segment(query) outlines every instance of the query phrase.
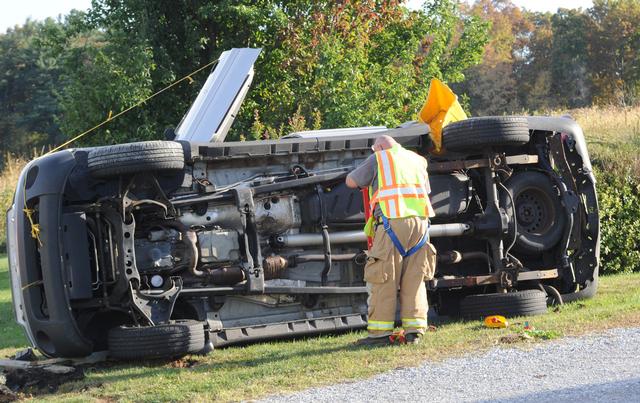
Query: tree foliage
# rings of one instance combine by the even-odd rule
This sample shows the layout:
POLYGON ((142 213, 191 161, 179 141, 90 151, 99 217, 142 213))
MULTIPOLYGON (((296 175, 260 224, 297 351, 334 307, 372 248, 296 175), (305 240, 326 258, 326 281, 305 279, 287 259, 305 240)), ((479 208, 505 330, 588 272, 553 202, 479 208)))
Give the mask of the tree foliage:
POLYGON ((60 89, 60 70, 56 59, 49 57, 40 40, 47 32, 57 26, 51 19, 42 23, 28 21, 22 26, 8 31, 5 35, 0 36, 0 146, 5 153, 13 153, 27 151, 53 142, 60 137, 60 131, 54 118, 60 110, 56 94, 60 89))
MULTIPOLYGON (((450 82, 462 81, 465 69, 478 62, 487 39, 487 24, 476 17, 463 15, 453 0, 432 1, 420 11, 409 11, 398 0, 345 0, 340 2, 287 0, 225 0, 213 2, 202 0, 95 0, 87 14, 74 13, 63 22, 40 28, 36 37, 41 46, 24 45, 30 66, 35 66, 40 51, 55 64, 55 78, 46 98, 14 102, 24 106, 50 101, 50 113, 44 114, 54 132, 43 141, 51 143, 62 137, 70 137, 145 99, 151 94, 216 58, 225 50, 235 47, 262 47, 263 53, 257 64, 253 87, 233 127, 231 138, 256 138, 277 137, 289 131, 307 128, 368 125, 393 125, 412 119, 425 98, 429 79, 435 76, 450 82)), ((193 84, 177 86, 96 131, 84 144, 98 144, 159 138, 166 127, 176 125, 195 97, 207 73, 193 76, 193 84)), ((17 46, 2 35, 0 42, 11 49, 17 46)))
MULTIPOLYGON (((283 32, 279 48, 273 53, 267 50, 260 69, 270 74, 276 70, 281 70, 277 80, 262 80, 256 86, 256 91, 244 108, 245 117, 259 112, 262 123, 272 130, 260 133, 253 126, 252 137, 273 137, 273 129, 281 126, 287 116, 299 114, 306 120, 318 122, 320 127, 375 125, 393 126, 413 118, 426 97, 429 78, 437 77, 450 81, 460 81, 465 68, 479 61, 483 44, 486 40, 486 25, 477 19, 463 17, 451 1, 435 1, 419 12, 409 12, 395 1, 377 2, 360 2, 346 2, 312 10, 308 15, 300 14, 289 20, 289 27, 283 32)), ((245 118, 238 127, 250 121, 245 118)), ((283 133, 280 127, 275 134, 283 133)))
POLYGON ((469 78, 458 90, 469 94, 472 112, 479 114, 519 113, 523 110, 535 111, 556 108, 572 108, 589 106, 593 103, 621 106, 627 106, 640 103, 640 28, 640 3, 636 0, 596 0, 590 9, 558 9, 556 13, 535 13, 521 10, 509 0, 478 0, 466 11, 492 23, 491 38, 486 47, 482 63, 471 68, 466 74, 469 78))
POLYGON ((523 50, 532 29, 532 23, 524 16, 523 11, 508 0, 477 0, 466 12, 491 23, 490 39, 485 46, 483 59, 481 64, 471 67, 467 73, 468 78, 462 85, 455 87, 459 92, 466 93, 470 100, 470 108, 476 115, 489 115, 518 110, 521 105, 519 101, 517 89, 518 85, 516 66, 523 62, 526 56, 523 50))
POLYGON ((623 106, 638 103, 640 98, 640 4, 637 0, 595 0, 592 8, 587 11, 590 21, 588 34, 590 49, 588 56, 591 77, 593 81, 596 102, 602 104, 614 104, 623 106))

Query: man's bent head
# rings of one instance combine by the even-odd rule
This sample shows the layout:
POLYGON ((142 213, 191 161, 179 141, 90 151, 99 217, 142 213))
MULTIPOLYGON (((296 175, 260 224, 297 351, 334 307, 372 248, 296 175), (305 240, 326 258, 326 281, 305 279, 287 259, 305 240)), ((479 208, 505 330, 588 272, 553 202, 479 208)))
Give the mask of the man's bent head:
POLYGON ((378 137, 377 137, 375 142, 371 149, 374 151, 379 151, 388 149, 392 148, 395 144, 397 144, 395 140, 391 137, 387 135, 383 135, 378 137))

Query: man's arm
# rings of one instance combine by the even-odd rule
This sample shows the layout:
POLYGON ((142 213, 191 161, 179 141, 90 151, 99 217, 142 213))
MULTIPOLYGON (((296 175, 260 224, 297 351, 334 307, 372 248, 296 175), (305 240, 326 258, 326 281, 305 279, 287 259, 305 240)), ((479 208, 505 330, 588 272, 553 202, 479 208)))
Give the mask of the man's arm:
POLYGON ((358 188, 358 184, 352 178, 350 175, 348 175, 345 182, 346 182, 347 187, 352 188, 358 188))
POLYGON ((350 173, 348 175, 345 181, 346 185, 351 188, 364 188, 371 185, 376 172, 377 166, 375 155, 371 155, 355 169, 350 173))

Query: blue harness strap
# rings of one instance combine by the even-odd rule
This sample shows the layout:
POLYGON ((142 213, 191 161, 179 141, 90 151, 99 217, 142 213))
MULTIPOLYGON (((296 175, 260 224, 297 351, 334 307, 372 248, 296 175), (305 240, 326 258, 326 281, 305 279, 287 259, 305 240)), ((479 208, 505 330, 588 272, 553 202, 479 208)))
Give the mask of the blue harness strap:
POLYGON ((422 238, 418 243, 408 250, 405 250, 400 241, 395 234, 392 229, 387 218, 383 215, 381 215, 383 226, 385 231, 389 236, 396 248, 398 250, 402 257, 406 257, 410 256, 415 253, 428 242, 429 238, 429 227, 425 232, 422 238))

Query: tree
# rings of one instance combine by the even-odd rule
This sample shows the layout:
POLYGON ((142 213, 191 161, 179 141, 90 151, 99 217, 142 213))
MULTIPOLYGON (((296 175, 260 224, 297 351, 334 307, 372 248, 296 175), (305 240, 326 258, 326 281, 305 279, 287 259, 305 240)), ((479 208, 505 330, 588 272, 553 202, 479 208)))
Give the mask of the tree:
POLYGON ((284 32, 282 46, 278 52, 277 64, 286 66, 291 70, 279 80, 258 84, 258 93, 269 95, 255 99, 251 108, 262 111, 262 117, 272 128, 284 119, 276 111, 284 107, 286 116, 298 111, 308 120, 312 120, 315 110, 322 116, 322 127, 373 125, 393 126, 413 118, 425 99, 430 78, 436 77, 453 82, 462 80, 465 68, 479 61, 483 45, 486 40, 486 25, 475 18, 463 18, 455 4, 449 1, 430 2, 422 11, 409 12, 396 1, 345 1, 327 8, 314 10, 309 17, 300 15, 292 19, 291 29, 284 32), (277 90, 284 96, 272 96, 277 90))
POLYGON ((551 96, 552 76, 551 65, 554 37, 551 13, 526 13, 525 17, 531 22, 532 28, 527 43, 522 49, 522 56, 514 65, 514 73, 516 77, 519 103, 524 109, 532 111, 550 109, 558 106, 557 100, 551 96))
POLYGON ((43 22, 27 21, 23 26, 8 30, 6 34, 0 36, 0 146, 4 152, 25 153, 53 142, 59 137, 60 131, 54 119, 59 110, 58 103, 55 94, 60 88, 59 76, 60 72, 56 59, 50 58, 38 43, 46 31, 58 29, 58 24, 50 19, 43 22))
POLYGON ((526 57, 525 48, 530 37, 532 25, 519 8, 509 0, 478 0, 464 11, 491 23, 490 39, 485 46, 484 55, 481 64, 472 67, 467 71, 468 80, 458 90, 465 93, 470 98, 470 107, 473 113, 481 115, 512 113, 521 108, 517 91, 517 84, 516 67, 526 57))
POLYGON ((550 94, 560 105, 571 108, 584 107, 591 104, 591 90, 588 78, 588 42, 586 34, 589 30, 590 24, 588 16, 580 10, 559 9, 552 17, 553 42, 550 57, 553 62, 549 64, 552 77, 552 82, 550 94))
MULTIPOLYGON (((95 0, 87 20, 90 31, 78 35, 88 39, 66 56, 70 84, 62 94, 63 126, 67 133, 78 132, 106 117, 110 111, 115 112, 125 108, 216 57, 227 48, 244 46, 263 47, 263 55, 257 63, 254 84, 229 136, 233 138, 252 138, 278 136, 289 126, 303 127, 307 121, 319 127, 378 124, 393 125, 412 118, 426 96, 428 79, 435 76, 452 81, 461 81, 465 69, 479 60, 486 37, 486 25, 474 17, 465 17, 460 14, 455 3, 449 0, 434 1, 421 12, 409 12, 397 0, 328 2, 248 0, 209 2, 205 1, 95 0)), ((98 138, 107 142, 160 137, 164 127, 175 124, 187 109, 205 78, 203 73, 192 86, 183 85, 151 101, 134 114, 109 125, 98 138)), ((79 43, 77 36, 68 38, 69 43, 79 43)))
POLYGON ((593 6, 588 11, 592 23, 588 31, 589 51, 589 71, 593 83, 595 102, 603 104, 612 104, 624 106, 636 103, 640 100, 640 74, 638 65, 640 49, 640 3, 636 0, 595 0, 593 6))

